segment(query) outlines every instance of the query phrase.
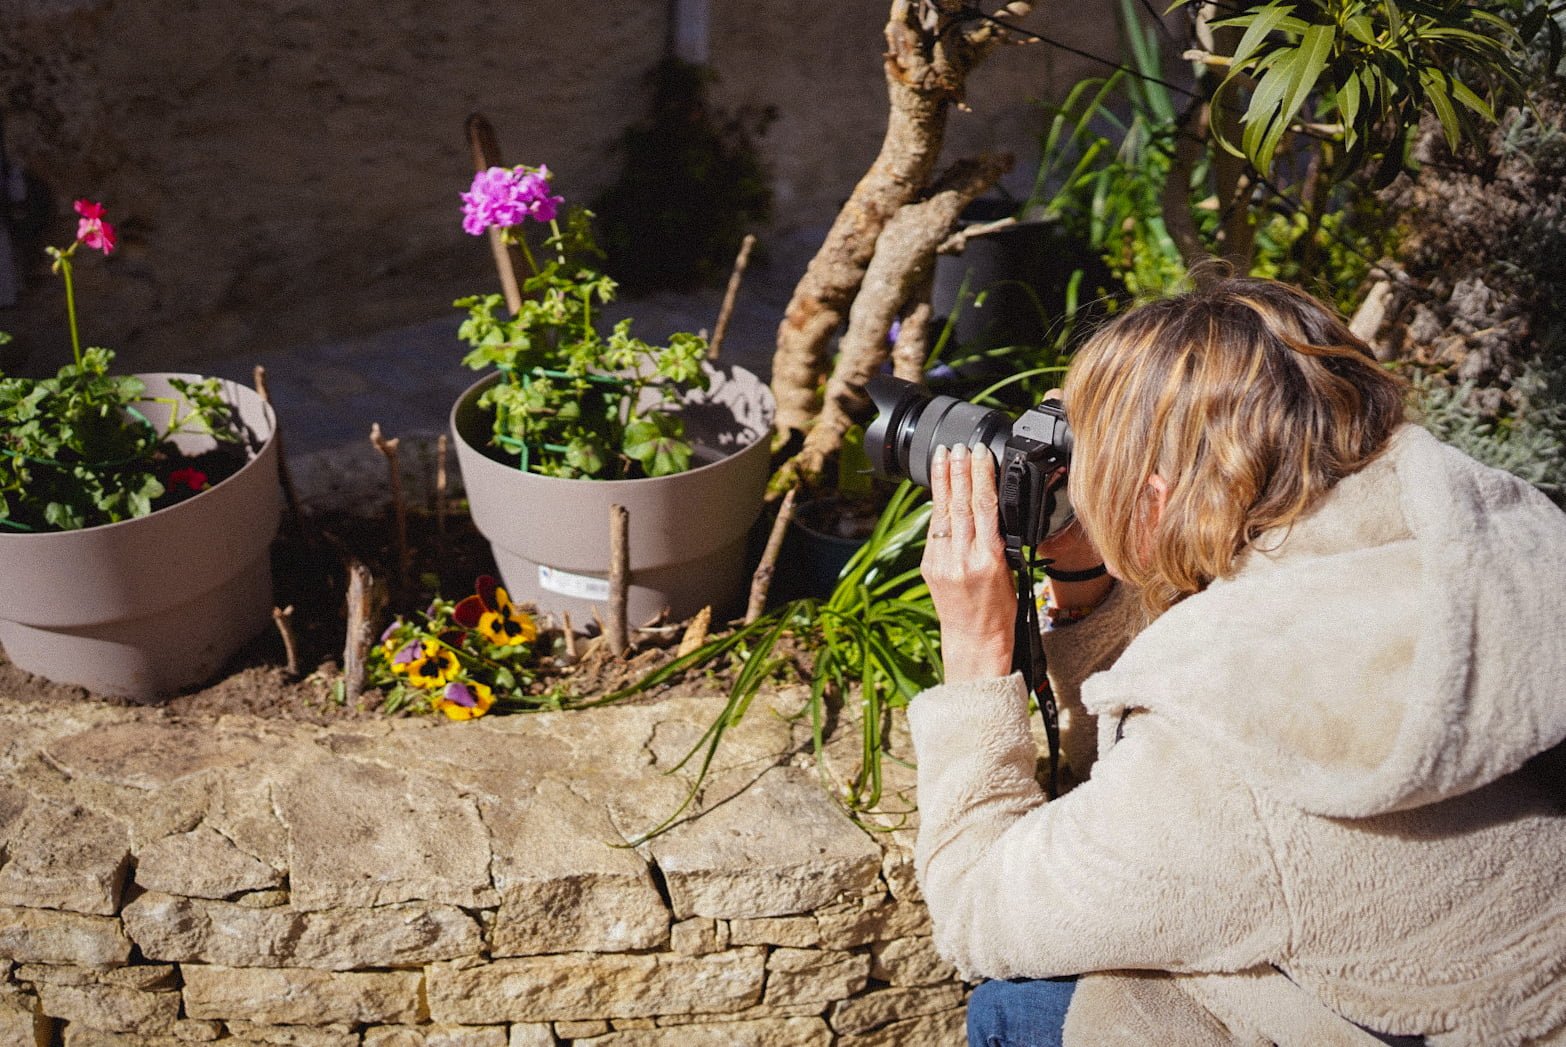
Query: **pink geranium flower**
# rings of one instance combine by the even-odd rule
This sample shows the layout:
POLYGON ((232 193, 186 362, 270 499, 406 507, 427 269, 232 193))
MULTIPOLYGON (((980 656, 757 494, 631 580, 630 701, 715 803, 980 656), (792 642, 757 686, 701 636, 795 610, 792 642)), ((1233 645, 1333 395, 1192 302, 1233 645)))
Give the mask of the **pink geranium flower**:
POLYGON ((460 194, 464 210, 463 229, 471 235, 481 235, 490 228, 515 226, 528 219, 540 222, 549 222, 555 219, 563 198, 549 192, 547 166, 534 169, 520 166, 515 168, 491 167, 476 174, 468 192, 460 194))
POLYGON ((84 199, 80 199, 74 202, 74 208, 80 217, 76 237, 78 241, 92 248, 100 250, 106 255, 111 254, 116 246, 116 235, 112 226, 104 220, 105 209, 102 204, 84 199))

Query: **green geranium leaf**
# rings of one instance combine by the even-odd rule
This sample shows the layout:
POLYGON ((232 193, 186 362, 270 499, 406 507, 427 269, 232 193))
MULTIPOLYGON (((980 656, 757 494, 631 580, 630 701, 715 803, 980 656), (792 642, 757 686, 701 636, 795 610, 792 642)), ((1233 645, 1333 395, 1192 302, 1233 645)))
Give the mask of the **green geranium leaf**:
POLYGON ((626 428, 624 450, 627 456, 639 462, 648 476, 662 476, 683 472, 689 468, 693 449, 684 439, 683 422, 673 415, 657 412, 640 418, 626 428))
POLYGON ((578 474, 589 477, 598 475, 604 468, 604 457, 598 449, 585 439, 577 438, 567 444, 564 456, 565 462, 578 474))

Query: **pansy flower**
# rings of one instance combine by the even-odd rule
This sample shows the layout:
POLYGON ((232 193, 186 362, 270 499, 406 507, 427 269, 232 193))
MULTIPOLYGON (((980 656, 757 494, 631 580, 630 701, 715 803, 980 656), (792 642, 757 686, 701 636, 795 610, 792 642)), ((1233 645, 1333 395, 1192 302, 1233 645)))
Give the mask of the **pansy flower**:
POLYGON ((437 698, 434 703, 436 709, 444 713, 448 718, 456 720, 472 719, 485 714, 493 704, 494 696, 490 687, 473 681, 454 680, 447 685, 441 697, 437 698))
POLYGON ((428 640, 415 640, 404 647, 392 660, 392 670, 406 676, 413 686, 431 690, 442 687, 460 672, 460 664, 455 654, 441 643, 428 640))
POLYGON ((537 627, 532 617, 516 608, 505 591, 492 576, 484 575, 477 580, 475 594, 459 602, 453 610, 453 618, 459 624, 476 631, 497 647, 531 643, 537 638, 537 627))

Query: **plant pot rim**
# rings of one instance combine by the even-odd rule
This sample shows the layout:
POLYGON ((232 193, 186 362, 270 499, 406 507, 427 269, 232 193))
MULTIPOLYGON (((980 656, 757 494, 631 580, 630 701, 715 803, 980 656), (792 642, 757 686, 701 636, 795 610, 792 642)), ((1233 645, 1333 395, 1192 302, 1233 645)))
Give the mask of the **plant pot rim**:
MULTIPOLYGON (((672 474, 624 479, 603 479, 588 477, 563 477, 544 474, 518 468, 514 462, 495 457, 489 444, 476 444, 464 435, 458 423, 458 414, 464 405, 477 399, 478 395, 500 380, 502 374, 495 372, 478 379, 457 397, 448 415, 448 430, 473 451, 487 460, 520 475, 541 481, 592 484, 611 489, 669 481, 721 467, 725 459, 739 453, 770 436, 770 427, 762 429, 755 437, 712 460, 672 474)), ((753 373, 733 365, 715 365, 726 369, 741 371, 760 381, 753 373)), ((487 417, 492 417, 492 411, 481 411, 487 417)), ((474 402, 474 410, 480 410, 474 402)))
MULTIPOLYGON (((257 398, 268 423, 267 435, 253 449, 247 461, 230 475, 176 504, 157 509, 143 516, 85 527, 65 530, 16 531, 0 527, 0 541, 37 541, 60 540, 62 536, 80 535, 90 532, 97 534, 106 533, 113 529, 130 527, 156 516, 170 519, 183 512, 195 511, 188 508, 202 498, 227 486, 242 475, 256 468, 263 458, 263 450, 276 439, 278 430, 275 412, 270 404, 251 389, 231 379, 220 379, 225 385, 257 398)), ((148 371, 134 373, 133 377, 166 380, 173 378, 200 381, 212 376, 183 372, 148 371)))

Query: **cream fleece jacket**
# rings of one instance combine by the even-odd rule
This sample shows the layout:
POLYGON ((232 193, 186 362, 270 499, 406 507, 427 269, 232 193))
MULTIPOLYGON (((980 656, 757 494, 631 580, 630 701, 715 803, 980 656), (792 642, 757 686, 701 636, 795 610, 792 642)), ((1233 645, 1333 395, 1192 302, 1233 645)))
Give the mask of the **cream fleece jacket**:
POLYGON ((1354 1023, 1386 1033, 1427 1035, 1431 1046, 1566 1042, 1566 597, 1566 516, 1521 480, 1477 464, 1414 426, 1404 426, 1377 460, 1344 481, 1288 533, 1263 536, 1227 577, 1137 631, 1133 598, 1121 591, 1087 620, 1046 635, 1075 776, 1094 758, 1086 720, 1097 718, 1099 755, 1086 782, 1048 805, 1034 777, 1036 750, 1018 677, 931 688, 910 705, 922 817, 915 862, 941 951, 969 977, 1038 977, 1099 972, 1081 981, 1067 1024, 1068 1044, 1211 1044, 1217 1027, 1235 1044, 1374 1044, 1354 1023))

